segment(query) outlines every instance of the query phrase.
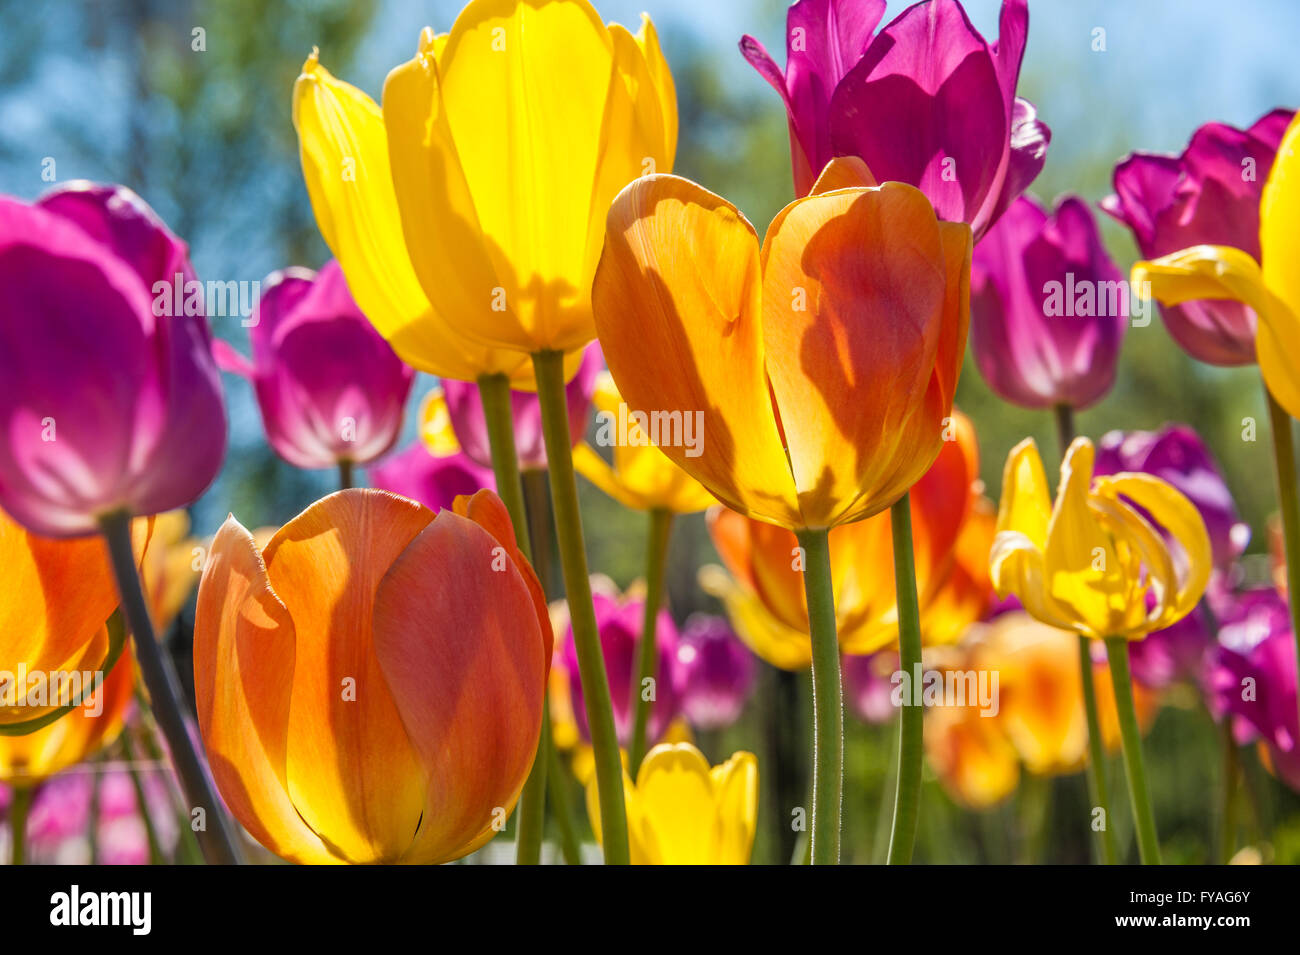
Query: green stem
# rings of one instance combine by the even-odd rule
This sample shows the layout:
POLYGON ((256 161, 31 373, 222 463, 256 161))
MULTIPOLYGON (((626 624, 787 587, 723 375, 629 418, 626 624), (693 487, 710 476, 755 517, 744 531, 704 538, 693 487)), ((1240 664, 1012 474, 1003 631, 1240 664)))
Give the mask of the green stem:
MULTIPOLYGON (((1297 680, 1300 680, 1300 483, 1297 478, 1294 443, 1290 416, 1266 390, 1274 448, 1274 458, 1283 533, 1289 606, 1296 649, 1297 680)), ((1300 694, 1297 694, 1297 706, 1300 711, 1300 694)))
POLYGON ((91 779, 90 802, 88 816, 88 837, 90 857, 89 864, 93 866, 98 864, 99 854, 99 816, 101 779, 103 771, 103 759, 98 754, 86 764, 91 773, 91 779))
POLYGON ((353 461, 349 459, 339 459, 338 463, 339 485, 340 490, 346 490, 354 487, 355 465, 353 461))
POLYGON ((1239 772, 1239 756, 1237 744, 1233 735, 1231 718, 1225 718, 1220 727, 1223 764, 1221 784, 1220 841, 1217 861, 1221 864, 1227 864, 1231 859, 1236 847, 1236 810, 1238 786, 1237 779, 1239 772))
POLYGON ((1087 726, 1089 756, 1086 775, 1090 800, 1094 809, 1102 809, 1102 828, 1097 832, 1100 858, 1107 865, 1115 865, 1118 859, 1118 852, 1113 831, 1105 766, 1105 753, 1101 731, 1091 656, 1090 638, 1078 636, 1079 665, 1087 726))
POLYGON ((208 864, 237 864, 240 859, 224 810, 205 771, 182 713, 179 689, 155 637, 147 603, 136 566, 131 535, 130 514, 117 512, 101 518, 101 527, 118 587, 123 612, 135 642, 137 662, 149 695, 151 709, 164 736, 190 810, 204 809, 205 827, 197 835, 208 864))
MULTIPOLYGON (((1079 636, 1080 677, 1084 699, 1088 736, 1089 758, 1086 768, 1087 785, 1092 808, 1102 810, 1102 825, 1095 840, 1099 858, 1107 865, 1116 865, 1118 854, 1112 826, 1104 750, 1101 736, 1089 640, 1079 636)), ((1076 434, 1073 409, 1068 404, 1060 404, 1053 408, 1061 458, 1063 460, 1076 434)))
MULTIPOLYGON (((490 452, 497 492, 509 514, 520 550, 530 561, 532 552, 530 530, 513 431, 513 420, 509 382, 505 375, 500 373, 479 377, 478 387, 488 433, 490 452)), ((545 824, 547 753, 550 744, 549 711, 544 698, 542 723, 533 764, 520 796, 517 809, 516 862, 521 865, 539 864, 545 824)))
MULTIPOLYGON (((893 820, 887 862, 892 865, 910 863, 917 829, 922 770, 923 708, 912 699, 904 698, 900 716, 898 763, 893 820)), ((900 669, 911 680, 916 680, 922 661, 919 610, 915 574, 910 509, 910 494, 905 494, 890 508, 899 633, 900 669)), ((919 687, 912 686, 913 692, 919 694, 919 687)))
POLYGON ((658 653, 656 620, 662 600, 664 572, 674 513, 657 507, 649 512, 649 529, 646 557, 646 590, 641 638, 638 650, 638 663, 634 672, 631 690, 634 709, 633 730, 628 760, 629 774, 634 778, 647 750, 647 730, 651 703, 645 694, 646 680, 655 680, 658 653))
POLYGON ((606 864, 628 864, 629 856, 625 799, 623 789, 623 770, 615 728, 608 680, 594 612, 572 456, 572 446, 564 384, 563 352, 547 350, 534 353, 533 360, 549 468, 556 533, 595 765, 601 821, 602 842, 606 864))
POLYGON ((552 744, 548 749, 548 772, 547 776, 549 800, 560 837, 559 841, 561 853, 567 865, 581 865, 581 852, 576 833, 576 827, 573 820, 571 801, 566 790, 566 779, 556 748, 552 744))
POLYGON ((120 736, 121 747, 135 795, 140 816, 146 831, 151 865, 161 865, 164 861, 161 847, 152 818, 142 778, 136 763, 136 755, 130 739, 130 730, 125 728, 120 736))
POLYGON ((812 654, 812 675, 814 728, 811 845, 811 861, 813 865, 838 864, 840 857, 843 774, 843 711, 842 688, 828 533, 827 529, 806 529, 796 533, 804 556, 804 579, 812 654))
POLYGON ((1160 851, 1144 767, 1130 673, 1128 641, 1122 637, 1108 637, 1105 642, 1113 684, 1131 804, 1137 832, 1140 857, 1143 864, 1160 864, 1160 851))
POLYGON ((25 855, 27 820, 32 798, 32 789, 28 786, 19 784, 12 787, 9 811, 11 844, 11 865, 18 866, 25 864, 25 855))

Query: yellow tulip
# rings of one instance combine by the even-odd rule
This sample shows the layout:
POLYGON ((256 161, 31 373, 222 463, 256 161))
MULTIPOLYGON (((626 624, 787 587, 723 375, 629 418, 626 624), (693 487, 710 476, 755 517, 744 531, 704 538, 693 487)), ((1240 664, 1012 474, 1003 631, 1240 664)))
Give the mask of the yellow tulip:
POLYGON ((1006 462, 997 530, 990 558, 992 583, 1001 598, 1014 592, 1029 613, 1044 623, 1091 638, 1123 637, 1132 641, 1173 624, 1194 609, 1208 582, 1212 565, 1209 538, 1201 515, 1185 496, 1159 478, 1147 474, 1123 473, 1093 479, 1094 447, 1087 438, 1075 439, 1061 466, 1060 488, 1053 506, 1040 456, 1031 438, 1013 448, 1006 462), (1150 523, 1144 512, 1162 527, 1164 536, 1150 523), (1153 597, 1154 607, 1147 609, 1147 596, 1153 597))
POLYGON ((1259 320, 1256 336, 1256 353, 1265 382, 1274 398, 1292 417, 1300 418, 1300 236, 1295 229, 1300 217, 1300 117, 1293 119, 1280 145, 1263 192, 1260 208, 1261 263, 1237 247, 1203 245, 1185 249, 1152 261, 1139 261, 1132 269, 1132 283, 1140 290, 1149 282, 1151 296, 1170 306, 1197 299, 1232 299, 1253 308, 1259 320))
MULTIPOLYGON (((632 864, 647 865, 743 865, 749 863, 756 826, 758 793, 758 766, 754 754, 739 751, 723 764, 711 768, 701 752, 689 743, 660 744, 648 752, 639 769, 635 785, 625 775, 624 784, 632 864)), ((600 837, 600 816, 595 776, 587 784, 588 813, 599 841, 600 837)))
POLYGON ((318 220, 364 312, 373 287, 400 277, 389 295, 402 294, 375 324, 403 359, 421 369, 443 363, 447 339, 467 336, 517 357, 543 349, 575 353, 595 337, 589 295, 610 202, 627 181, 648 173, 670 171, 677 142, 676 92, 653 25, 646 17, 636 35, 619 25, 605 26, 587 0, 471 0, 444 36, 423 30, 415 57, 389 73, 381 108, 309 60, 295 94, 295 115, 303 146, 303 163, 318 220), (355 181, 342 181, 347 158, 354 160, 355 181))
MULTIPOLYGON (((698 512, 717 504, 717 499, 648 440, 644 437, 634 419, 628 418, 627 442, 613 441, 612 464, 608 463, 587 443, 576 445, 572 456, 576 470, 607 495, 627 507, 637 510, 663 510, 681 514, 698 512)), ((617 422, 621 407, 626 414, 626 407, 611 376, 607 372, 601 374, 592 400, 598 412, 612 417, 606 420, 617 422)))

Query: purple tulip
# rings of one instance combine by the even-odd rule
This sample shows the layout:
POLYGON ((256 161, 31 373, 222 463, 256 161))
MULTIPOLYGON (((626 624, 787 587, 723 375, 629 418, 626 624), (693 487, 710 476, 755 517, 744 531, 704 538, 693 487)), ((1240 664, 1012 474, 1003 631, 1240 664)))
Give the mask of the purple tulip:
MULTIPOLYGON (((490 448, 485 418, 477 384, 443 379, 441 386, 452 428, 463 451, 474 461, 485 467, 491 467, 490 448)), ((512 390, 511 399, 516 451, 521 470, 546 469, 547 462, 542 431, 540 405, 536 393, 512 390)), ((598 344, 592 343, 585 351, 578 370, 565 389, 571 437, 575 445, 583 439, 597 378, 604 362, 598 344)))
MULTIPOLYGON (((1129 644, 1131 670, 1133 679, 1152 689, 1163 689, 1180 682, 1198 683, 1204 671, 1205 660, 1213 645, 1213 638, 1204 608, 1197 606, 1185 617, 1166 629, 1150 633, 1147 637, 1129 644)), ((1149 600, 1154 606, 1154 597, 1149 600)))
POLYGON ((213 348, 220 367, 252 381, 270 445, 286 461, 303 469, 336 468, 341 460, 364 465, 387 452, 398 438, 415 372, 400 360, 355 304, 338 263, 332 260, 317 273, 297 267, 275 272, 265 280, 250 331, 252 362, 221 340, 213 348))
MULTIPOLYGON (((1180 157, 1135 152, 1116 166, 1113 178, 1115 194, 1101 201, 1102 208, 1130 229, 1143 257, 1150 259, 1202 244, 1235 246, 1260 259, 1259 207, 1264 184, 1283 135, 1294 113, 1275 109, 1244 131, 1216 122, 1199 128, 1180 157)), ((1228 366, 1254 363, 1256 318, 1252 310, 1240 303, 1224 300, 1207 300, 1161 309, 1169 333, 1186 352, 1207 363, 1228 366)))
POLYGON ((1275 773, 1290 787, 1300 791, 1300 729, 1297 719, 1295 642, 1289 629, 1275 629, 1252 647, 1234 648, 1221 644, 1216 650, 1207 681, 1213 699, 1212 710, 1234 720, 1235 735, 1241 743, 1257 737, 1265 746, 1275 773))
POLYGON ((754 658, 723 617, 698 614, 689 619, 680 636, 677 649, 676 664, 681 675, 681 706, 686 719, 699 730, 713 730, 731 725, 740 717, 754 684, 755 674, 754 658))
POLYGON ((473 494, 483 488, 496 489, 492 471, 478 464, 462 453, 439 457, 429 452, 422 442, 417 440, 405 450, 389 457, 369 470, 368 475, 372 486, 418 501, 436 512, 441 509, 451 509, 457 496, 473 494))
POLYGON ((842 668, 846 705, 862 721, 872 725, 890 722, 894 717, 897 710, 892 700, 893 689, 892 676, 898 669, 898 656, 892 651, 882 651, 865 656, 845 655, 842 659, 842 668))
MULTIPOLYGON (((594 607, 613 705, 616 734, 621 746, 630 744, 634 715, 632 688, 634 670, 637 664, 644 609, 644 598, 636 597, 620 601, 609 595, 598 593, 594 595, 594 607)), ((647 726, 647 742, 651 744, 660 738, 679 710, 681 677, 677 665, 677 631, 668 613, 662 609, 657 616, 657 660, 655 691, 647 726)), ((563 666, 569 675, 575 720, 583 739, 590 739, 573 634, 571 626, 566 629, 562 651, 563 666)))
POLYGON ((1168 425, 1157 432, 1108 432, 1099 442, 1094 474, 1101 476, 1121 472, 1142 472, 1161 478, 1183 493, 1197 508, 1205 522, 1210 536, 1216 566, 1223 570, 1243 553, 1250 539, 1250 527, 1240 520, 1235 503, 1214 457, 1195 431, 1184 425, 1168 425))
POLYGON ((976 248, 973 256, 971 290, 971 346, 982 376, 999 397, 1026 408, 1045 408, 1063 404, 1078 410, 1101 400, 1114 383, 1119 352, 1127 324, 1127 285, 1103 246, 1092 212, 1080 198, 1065 197, 1050 215, 1030 198, 1019 198, 976 248))
POLYGON ((787 66, 784 73, 758 40, 746 35, 739 44, 743 55, 781 95, 788 113, 795 192, 806 196, 821 170, 835 156, 860 156, 878 181, 902 181, 919 187, 933 203, 941 219, 970 223, 978 239, 1031 183, 1043 166, 1051 131, 1037 119, 1033 106, 1015 95, 1028 29, 1027 0, 1003 0, 997 43, 989 44, 973 27, 957 0, 928 0, 910 7, 873 37, 886 8, 886 0, 798 0, 787 14, 787 66))
POLYGON ((185 246, 138 196, 123 187, 75 183, 58 188, 32 205, 0 196, 0 280, 7 301, 0 318, 0 506, 28 529, 49 537, 95 534, 101 516, 124 510, 136 515, 152 514, 191 504, 217 476, 227 443, 225 410, 201 296, 185 296, 181 310, 173 309, 178 287, 196 283, 185 246))

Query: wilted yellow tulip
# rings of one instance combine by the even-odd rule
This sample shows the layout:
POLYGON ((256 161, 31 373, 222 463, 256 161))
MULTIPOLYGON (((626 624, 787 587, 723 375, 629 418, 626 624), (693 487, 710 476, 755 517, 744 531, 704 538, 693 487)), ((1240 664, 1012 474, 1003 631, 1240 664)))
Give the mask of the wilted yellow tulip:
POLYGON ((26 735, 14 736, 0 735, 0 779, 19 787, 28 787, 83 761, 114 741, 122 730, 126 713, 132 703, 135 667, 129 655, 122 655, 94 692, 81 696, 79 705, 52 722, 26 735))
POLYGON ((575 468, 602 491, 626 507, 646 511, 661 510, 682 514, 701 511, 717 503, 717 499, 650 442, 628 410, 611 376, 602 372, 593 396, 593 403, 598 413, 598 444, 601 440, 601 428, 607 429, 612 452, 612 465, 606 462, 595 449, 585 443, 575 446, 573 456, 575 468), (618 434, 622 421, 626 421, 626 434, 618 434))
POLYGON ((348 490, 321 499, 278 531, 260 554, 249 534, 232 516, 217 535, 200 586, 195 632, 195 680, 200 728, 218 786, 232 812, 263 845, 293 862, 434 863, 462 857, 490 840, 519 796, 538 744, 552 639, 541 588, 518 549, 503 505, 489 490, 457 501, 456 511, 435 514, 417 503, 381 491, 348 490))
POLYGON ((1029 613, 1044 623, 1091 638, 1123 637, 1132 641, 1179 621, 1197 605, 1209 580, 1212 565, 1209 539, 1202 517, 1188 499, 1164 480, 1148 474, 1122 473, 1093 479, 1094 449, 1088 438, 1073 441, 1061 466, 1061 484, 1053 506, 1042 462, 1032 438, 1013 448, 1006 462, 996 536, 990 559, 991 578, 999 596, 1016 595, 1029 613), (1163 537, 1144 512, 1166 533, 1163 537), (1155 603, 1148 611, 1147 596, 1155 603))
MULTIPOLYGON (((749 752, 738 752, 723 764, 711 768, 701 752, 689 743, 658 744, 645 755, 634 786, 629 778, 624 780, 632 864, 665 865, 693 864, 742 865, 749 863, 757 820, 758 770, 756 757, 749 752)), ((587 782, 587 805, 593 828, 600 839, 600 816, 595 778, 587 782)))

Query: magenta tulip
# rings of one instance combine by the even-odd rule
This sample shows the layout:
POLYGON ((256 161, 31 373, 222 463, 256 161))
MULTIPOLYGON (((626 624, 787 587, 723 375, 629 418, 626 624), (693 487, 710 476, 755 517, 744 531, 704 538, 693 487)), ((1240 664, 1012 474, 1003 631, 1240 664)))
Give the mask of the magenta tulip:
MULTIPOLYGON (((637 662, 644 608, 644 598, 636 597, 620 600, 605 593, 595 593, 594 607, 613 705, 616 733, 621 746, 629 745, 633 726, 634 702, 632 694, 633 672, 637 662)), ((650 710, 646 741, 651 744, 659 739, 680 708, 680 675, 677 663, 677 631, 669 614, 661 609, 657 619, 656 641, 658 652, 655 682, 655 697, 650 710)), ((583 739, 590 739, 573 633, 570 626, 565 632, 560 654, 561 664, 569 675, 575 720, 583 739)))
MULTIPOLYGON (((486 423, 477 383, 443 379, 441 387, 451 425, 461 449, 474 461, 485 467, 491 467, 490 449, 486 423)), ((546 469, 547 462, 542 432, 540 405, 536 393, 511 390, 511 403, 517 456, 521 470, 546 469)), ((603 364, 603 359, 598 345, 593 343, 585 351, 577 372, 565 387, 571 439, 575 445, 581 441, 585 433, 596 381, 603 364)))
POLYGON ((414 374, 371 325, 352 298, 340 267, 333 259, 317 273, 297 267, 277 272, 266 278, 250 329, 251 362, 222 340, 214 344, 219 367, 252 381, 270 446, 289 463, 304 469, 336 468, 341 461, 364 465, 387 452, 398 438, 414 374))
POLYGON ((47 536, 80 536, 97 532, 100 518, 113 513, 153 514, 190 504, 207 488, 219 470, 226 446, 226 416, 201 295, 177 295, 177 288, 197 285, 186 247, 139 197, 124 187, 74 183, 58 188, 32 204, 0 196, 0 281, 6 300, 0 315, 0 507, 28 529, 47 536))
POLYGON ((1026 408, 1046 408, 1062 404, 1080 410, 1100 400, 1113 385, 1128 312, 1127 284, 1104 248, 1092 212, 1080 198, 1066 197, 1050 215, 1031 199, 1022 196, 975 249, 972 264, 970 340, 977 366, 990 387, 1003 399, 1026 408))
POLYGON ((456 496, 471 496, 484 487, 495 491, 495 482, 491 470, 473 461, 464 452, 436 457, 418 440, 404 450, 387 458, 367 471, 371 485, 375 488, 389 491, 419 502, 435 512, 452 509, 456 496))
POLYGON ((798 0, 787 14, 787 65, 784 73, 756 38, 745 36, 740 43, 743 55, 781 95, 788 113, 795 192, 806 196, 823 167, 835 156, 860 156, 878 181, 901 180, 923 190, 942 219, 970 223, 977 240, 1030 184, 1043 166, 1051 133, 1028 102, 1015 96, 1028 29, 1027 0, 1003 0, 998 41, 990 45, 973 27, 957 0, 931 0, 911 6, 874 36, 886 7, 886 0, 798 0))
POLYGON ((680 675, 681 709, 688 722, 700 730, 713 730, 730 726, 740 717, 755 683, 755 659, 723 617, 698 614, 689 619, 681 632, 676 653, 676 666, 680 675))
MULTIPOLYGON (((1273 110, 1244 131, 1216 122, 1199 128, 1180 157, 1135 152, 1115 167, 1113 179, 1115 194, 1101 201, 1102 208, 1130 229, 1144 259, 1152 259, 1200 244, 1233 246, 1260 258, 1259 209, 1262 192, 1278 146, 1293 114, 1290 110, 1273 110)), ((1207 363, 1228 366, 1254 363, 1256 318, 1252 310, 1233 300, 1204 300, 1161 309, 1168 330, 1177 343, 1192 356, 1207 363)))
POLYGON ((865 723, 875 725, 891 722, 898 710, 892 699, 894 688, 892 677, 898 669, 898 653, 886 650, 868 655, 845 655, 842 660, 845 701, 849 710, 865 723))

